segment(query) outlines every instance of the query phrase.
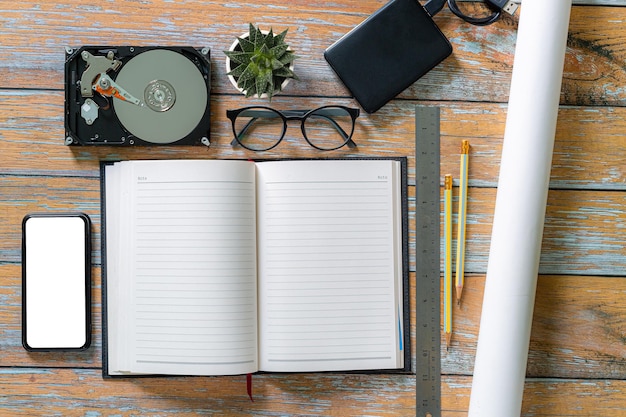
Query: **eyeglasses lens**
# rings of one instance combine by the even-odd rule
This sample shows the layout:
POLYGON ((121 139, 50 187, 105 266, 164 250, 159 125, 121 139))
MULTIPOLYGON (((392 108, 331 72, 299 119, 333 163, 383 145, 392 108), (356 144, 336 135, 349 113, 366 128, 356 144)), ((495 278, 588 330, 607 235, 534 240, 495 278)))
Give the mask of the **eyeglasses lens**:
POLYGON ((339 107, 325 107, 317 110, 311 113, 304 121, 304 128, 307 139, 314 146, 321 149, 328 150, 336 149, 344 145, 350 138, 353 132, 354 125, 353 120, 350 114, 346 109, 339 107))
POLYGON ((238 114, 234 126, 239 142, 249 149, 259 151, 266 150, 276 145, 283 136, 285 125, 282 119, 278 113, 270 109, 264 108, 251 108, 245 110, 238 114))

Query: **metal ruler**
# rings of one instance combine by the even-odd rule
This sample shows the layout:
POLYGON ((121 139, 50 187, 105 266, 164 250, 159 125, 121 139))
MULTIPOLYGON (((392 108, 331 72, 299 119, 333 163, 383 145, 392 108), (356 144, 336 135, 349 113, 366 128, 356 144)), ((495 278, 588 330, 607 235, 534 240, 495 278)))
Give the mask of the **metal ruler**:
POLYGON ((441 417, 441 388, 440 315, 440 111, 439 107, 416 106, 416 216, 416 381, 416 417, 441 417))

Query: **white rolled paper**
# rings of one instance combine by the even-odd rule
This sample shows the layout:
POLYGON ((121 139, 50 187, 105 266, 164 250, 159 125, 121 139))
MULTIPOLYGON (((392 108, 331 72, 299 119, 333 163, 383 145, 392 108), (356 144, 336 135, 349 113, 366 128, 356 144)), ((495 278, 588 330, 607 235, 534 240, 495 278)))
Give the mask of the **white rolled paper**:
POLYGON ((468 417, 512 417, 520 415, 525 377, 544 223, 565 52, 572 0, 524 0, 521 7, 496 201, 476 357, 468 417))

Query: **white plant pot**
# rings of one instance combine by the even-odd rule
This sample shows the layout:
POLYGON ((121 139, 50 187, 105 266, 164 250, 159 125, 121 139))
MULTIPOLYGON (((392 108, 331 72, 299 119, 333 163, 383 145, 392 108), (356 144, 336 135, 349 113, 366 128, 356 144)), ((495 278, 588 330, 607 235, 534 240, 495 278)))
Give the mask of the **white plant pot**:
MULTIPOLYGON (((245 95, 247 93, 239 87, 238 87, 236 79, 231 75, 227 75, 232 85, 240 92, 245 95)), ((286 78, 281 84, 280 90, 275 90, 275 93, 278 93, 283 90, 288 85, 292 78, 286 78)), ((231 72, 231 61, 229 57, 226 57, 226 70, 227 74, 231 72)), ((239 43, 237 39, 229 46, 229 51, 234 51, 239 43)), ((239 36, 239 38, 249 38, 249 33, 247 32, 239 36)), ((294 62, 292 61, 289 66, 289 69, 294 70, 294 62)), ((259 97, 263 99, 268 98, 267 94, 264 93, 259 97)), ((270 32, 266 30, 261 30, 262 34, 267 34, 270 32)), ((289 47, 288 50, 292 50, 289 47)))

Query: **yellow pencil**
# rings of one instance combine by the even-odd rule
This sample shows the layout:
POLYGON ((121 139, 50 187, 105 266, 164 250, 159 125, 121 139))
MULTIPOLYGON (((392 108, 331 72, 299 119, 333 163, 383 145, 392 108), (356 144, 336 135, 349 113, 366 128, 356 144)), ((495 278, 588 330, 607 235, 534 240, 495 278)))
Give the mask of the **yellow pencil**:
POLYGON ((447 174, 444 180, 444 331, 446 339, 447 350, 450 346, 452 327, 452 175, 447 174))
POLYGON ((457 224, 457 241, 456 264, 456 272, 455 281, 457 302, 460 303, 464 282, 465 243, 466 225, 467 188, 468 176, 468 159, 470 146, 468 140, 463 140, 461 150, 460 180, 459 187, 458 219, 457 224))

